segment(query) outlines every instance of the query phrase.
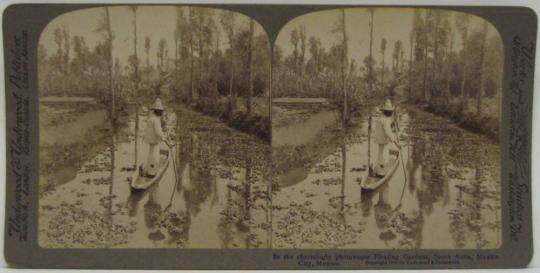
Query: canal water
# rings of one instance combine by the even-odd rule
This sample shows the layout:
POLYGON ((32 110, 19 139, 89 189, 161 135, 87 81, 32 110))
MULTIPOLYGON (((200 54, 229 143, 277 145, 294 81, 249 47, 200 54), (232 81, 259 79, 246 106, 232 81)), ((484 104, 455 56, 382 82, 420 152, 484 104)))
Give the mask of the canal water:
MULTIPOLYGON (((40 247, 102 248, 107 247, 123 248, 138 247, 241 248, 268 247, 269 215, 267 196, 268 188, 266 181, 269 145, 249 135, 238 132, 223 125, 215 120, 185 109, 179 109, 177 113, 169 114, 167 128, 177 144, 171 148, 164 145, 160 147, 174 155, 162 179, 148 190, 139 192, 130 190, 129 183, 135 175, 134 163, 135 146, 134 127, 134 118, 130 116, 129 127, 110 139, 109 147, 91 160, 82 165, 75 178, 46 193, 40 200, 39 239, 40 247)), ((147 148, 139 136, 138 164, 146 158, 147 148)), ((146 117, 141 116, 140 127, 144 131, 146 117)))
MULTIPOLYGON (((339 115, 337 111, 327 110, 313 113, 309 113, 309 111, 299 111, 280 109, 278 111, 287 111, 290 116, 308 116, 297 120, 292 124, 284 126, 273 126, 272 133, 272 146, 276 147, 289 145, 294 146, 299 146, 311 143, 311 142, 316 141, 317 134, 316 133, 322 130, 326 127, 334 124, 339 120, 339 115)), ((275 110, 278 107, 274 107, 275 110)))
MULTIPOLYGON (((176 144, 173 148, 162 146, 173 156, 163 178, 148 190, 140 192, 131 191, 129 184, 135 173, 135 152, 134 117, 129 117, 127 129, 110 138, 107 148, 80 167, 75 178, 44 194, 40 200, 39 241, 41 247, 108 248, 341 248, 364 249, 414 248, 431 249, 476 248, 496 248, 500 246, 500 152, 498 144, 459 128, 446 120, 418 111, 400 111, 399 123, 402 132, 400 165, 391 179, 379 189, 370 192, 362 191, 359 182, 367 163, 367 113, 353 119, 351 126, 336 126, 347 131, 333 140, 321 156, 309 158, 293 171, 304 173, 288 177, 291 181, 270 187, 269 179, 270 145, 251 136, 231 129, 214 119, 182 108, 169 114, 167 126, 176 144)), ((306 147, 310 142, 278 140, 301 130, 304 135, 315 135, 328 128, 329 120, 339 123, 337 112, 329 111, 310 117, 300 127, 293 123, 273 130, 274 141, 287 149, 306 147), (325 127, 316 122, 317 115, 325 116, 325 127)), ((138 137, 137 164, 145 159, 147 148, 138 137)), ((146 117, 140 116, 140 129, 144 129, 146 117)), ((376 155, 376 147, 372 142, 371 153, 376 155)))
MULTIPOLYGON (((496 248, 500 246, 500 147, 484 137, 472 134, 441 118, 422 112, 409 112, 402 110, 398 122, 403 134, 400 139, 401 149, 394 145, 391 149, 401 153, 400 164, 391 179, 377 190, 371 191, 361 190, 360 181, 368 161, 367 113, 355 119, 338 142, 334 151, 321 159, 305 164, 306 176, 295 182, 289 181, 273 195, 273 248, 308 248, 401 249, 445 249, 496 248)), ((372 163, 377 150, 376 145, 371 141, 372 163)), ((376 111, 372 109, 372 115, 376 115, 376 111)))

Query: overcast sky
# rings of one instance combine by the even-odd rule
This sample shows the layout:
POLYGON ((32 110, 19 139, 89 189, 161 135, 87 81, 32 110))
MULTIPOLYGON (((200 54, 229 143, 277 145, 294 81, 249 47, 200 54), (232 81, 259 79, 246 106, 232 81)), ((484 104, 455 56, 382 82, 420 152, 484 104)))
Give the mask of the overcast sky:
MULTIPOLYGON (((151 64, 155 64, 155 59, 158 41, 162 38, 166 39, 170 58, 174 56, 174 35, 176 20, 176 6, 139 6, 137 13, 137 48, 139 57, 145 59, 144 42, 146 37, 151 38, 150 60, 151 64)), ((43 32, 40 39, 40 43, 44 45, 49 55, 57 50, 57 46, 54 41, 54 32, 56 28, 65 26, 69 31, 72 37, 76 34, 84 37, 86 43, 92 50, 96 44, 104 40, 102 33, 96 33, 98 22, 104 14, 105 8, 91 8, 71 12, 61 15, 49 23, 43 32)), ((113 56, 119 58, 121 62, 126 63, 128 57, 133 54, 133 12, 126 6, 120 6, 118 7, 109 7, 112 31, 115 37, 113 44, 113 56)), ((228 48, 228 41, 224 33, 221 29, 219 18, 221 10, 217 10, 214 14, 214 19, 220 30, 220 43, 222 48, 228 48)), ((237 14, 235 23, 238 28, 248 29, 249 25, 249 18, 241 14, 237 14)), ((262 28, 255 21, 255 33, 257 35, 263 32, 262 28)), ((184 8, 184 15, 187 16, 187 8, 184 8)))

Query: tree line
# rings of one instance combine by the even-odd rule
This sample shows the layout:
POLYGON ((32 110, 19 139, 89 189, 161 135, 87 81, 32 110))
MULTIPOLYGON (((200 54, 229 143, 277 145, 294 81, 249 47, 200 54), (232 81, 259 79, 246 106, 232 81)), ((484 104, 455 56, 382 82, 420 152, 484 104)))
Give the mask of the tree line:
POLYGON ((500 38, 488 24, 468 14, 431 9, 414 9, 408 42, 376 33, 380 40, 374 40, 373 26, 377 24, 378 10, 374 8, 367 9, 369 33, 362 37, 369 37, 369 52, 360 62, 350 57, 348 45, 361 42, 350 40, 349 33, 356 30, 345 23, 350 10, 338 9, 331 33, 335 38, 326 48, 320 37, 306 35, 306 25, 299 24, 287 34, 292 51, 286 55, 279 44, 274 46, 271 60, 268 37, 261 31, 256 34, 254 21, 233 12, 197 7, 177 7, 173 39, 162 38, 156 41, 144 36, 143 52, 137 52, 137 6, 130 6, 133 23, 134 51, 125 63, 112 53, 115 36, 111 29, 109 8, 104 8, 95 30, 103 38, 91 48, 83 36, 74 34, 65 26, 54 29, 55 51, 40 44, 38 49, 40 90, 42 96, 94 96, 107 105, 114 96, 118 109, 125 109, 127 103, 142 104, 141 98, 150 100, 166 91, 176 100, 197 105, 200 110, 216 115, 239 110, 251 114, 255 105, 254 98, 261 98, 258 104, 264 103, 270 92, 270 73, 274 76, 273 97, 325 97, 338 105, 346 117, 374 97, 391 96, 421 105, 429 110, 462 121, 469 115, 488 117, 494 122, 500 118, 500 101, 503 54, 500 38), (149 54, 155 46, 155 57, 149 54), (385 64, 390 55, 391 62, 385 64), (406 42, 409 50, 405 52, 406 42))
POLYGON ((176 100, 195 104, 203 101, 214 104, 226 104, 230 111, 239 108, 251 113, 254 98, 268 96, 270 55, 268 39, 264 33, 255 31, 256 26, 253 19, 242 18, 237 13, 206 8, 194 7, 177 7, 174 32, 171 39, 162 38, 156 41, 144 36, 144 43, 138 44, 137 20, 138 6, 130 6, 133 29, 133 52, 125 62, 114 55, 115 35, 112 30, 110 8, 104 8, 96 25, 95 32, 103 37, 93 47, 89 46, 84 36, 70 33, 69 26, 54 28, 55 51, 39 44, 38 55, 40 92, 42 96, 86 96, 95 97, 101 102, 108 105, 114 101, 117 105, 117 110, 125 109, 125 105, 132 103, 138 104, 151 101, 157 96, 169 95, 176 100), (156 54, 152 57, 150 53, 154 46, 156 54), (224 36, 227 41, 221 41, 224 36), (174 41, 172 45, 167 42, 174 41))
MULTIPOLYGON (((392 97, 396 100, 407 100, 438 112, 442 115, 463 119, 467 115, 473 115, 499 120, 502 73, 503 51, 500 39, 488 22, 464 13, 451 12, 433 9, 415 9, 408 41, 385 37, 384 33, 376 33, 381 39, 377 41, 373 39, 373 26, 377 24, 377 9, 371 7, 367 12, 369 33, 362 33, 362 37, 369 37, 369 52, 360 63, 349 56, 348 44, 359 44, 360 41, 350 41, 348 34, 355 29, 346 25, 347 9, 341 9, 336 15, 331 32, 335 37, 333 41, 324 41, 331 46, 324 48, 320 37, 306 35, 306 25, 299 24, 288 33, 292 51, 286 57, 280 45, 274 46, 274 62, 275 80, 274 97, 322 97, 330 99, 342 109, 345 114, 378 97, 392 97), (405 43, 409 49, 406 53, 405 43), (391 61, 386 63, 389 55, 391 61)), ((381 19, 385 12, 381 12, 381 19)))

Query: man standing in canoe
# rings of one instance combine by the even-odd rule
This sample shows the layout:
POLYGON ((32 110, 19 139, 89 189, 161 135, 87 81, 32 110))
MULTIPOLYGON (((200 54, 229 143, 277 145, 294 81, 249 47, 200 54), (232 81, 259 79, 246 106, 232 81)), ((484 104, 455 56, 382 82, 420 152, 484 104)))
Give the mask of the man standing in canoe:
POLYGON ((383 177, 386 173, 385 169, 388 161, 389 153, 388 149, 391 142, 394 142, 398 147, 397 135, 393 132, 392 127, 394 126, 393 119, 395 108, 389 99, 386 99, 385 104, 378 109, 383 113, 376 121, 374 131, 374 140, 378 145, 378 154, 375 168, 374 169, 375 175, 379 177, 383 177))
POLYGON ((157 98, 153 105, 150 108, 146 125, 145 131, 143 137, 143 141, 148 144, 148 154, 147 158, 146 163, 142 169, 140 170, 143 175, 150 178, 155 177, 157 172, 159 156, 159 145, 162 141, 166 141, 166 136, 162 128, 161 118, 163 114, 164 110, 161 100, 157 98))

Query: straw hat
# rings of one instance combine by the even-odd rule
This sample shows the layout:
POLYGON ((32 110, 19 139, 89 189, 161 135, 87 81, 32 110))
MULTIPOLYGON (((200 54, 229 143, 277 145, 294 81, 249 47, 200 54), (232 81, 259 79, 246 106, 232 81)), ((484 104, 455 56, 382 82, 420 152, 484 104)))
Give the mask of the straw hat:
POLYGON ((394 111, 395 109, 395 107, 394 107, 389 99, 386 99, 385 103, 384 104, 380 109, 382 111, 394 111))
POLYGON ((150 108, 150 109, 155 110, 164 110, 162 103, 160 98, 157 98, 154 103, 150 108))

